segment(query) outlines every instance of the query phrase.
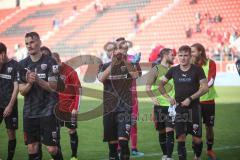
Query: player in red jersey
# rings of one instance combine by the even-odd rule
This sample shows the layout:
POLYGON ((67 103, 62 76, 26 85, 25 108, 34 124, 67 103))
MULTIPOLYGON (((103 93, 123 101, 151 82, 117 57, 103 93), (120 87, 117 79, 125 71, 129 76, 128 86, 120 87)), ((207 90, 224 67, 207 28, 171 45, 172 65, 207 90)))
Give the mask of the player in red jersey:
POLYGON ((60 57, 58 53, 52 53, 52 57, 56 60, 60 67, 60 73, 61 79, 63 79, 65 85, 65 89, 63 92, 59 92, 59 101, 58 106, 61 113, 67 113, 65 114, 71 113, 71 120, 65 120, 67 119, 60 120, 60 124, 61 126, 65 126, 69 129, 70 141, 71 148, 72 152, 71 160, 77 160, 78 139, 78 136, 76 128, 77 128, 77 114, 79 109, 80 101, 80 92, 81 84, 78 77, 77 72, 71 67, 65 63, 61 61, 60 57))

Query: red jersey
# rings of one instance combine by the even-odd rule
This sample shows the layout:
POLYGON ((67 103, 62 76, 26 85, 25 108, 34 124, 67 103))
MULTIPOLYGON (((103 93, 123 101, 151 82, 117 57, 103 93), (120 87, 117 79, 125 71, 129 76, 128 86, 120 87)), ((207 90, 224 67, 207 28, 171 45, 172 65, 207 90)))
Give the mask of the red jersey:
POLYGON ((80 99, 80 92, 81 84, 78 77, 77 73, 73 68, 68 65, 64 63, 63 62, 60 68, 60 75, 61 77, 64 81, 65 86, 65 90, 63 92, 59 92, 59 103, 58 105, 60 110, 64 112, 72 112, 73 109, 77 110, 79 109, 80 99))

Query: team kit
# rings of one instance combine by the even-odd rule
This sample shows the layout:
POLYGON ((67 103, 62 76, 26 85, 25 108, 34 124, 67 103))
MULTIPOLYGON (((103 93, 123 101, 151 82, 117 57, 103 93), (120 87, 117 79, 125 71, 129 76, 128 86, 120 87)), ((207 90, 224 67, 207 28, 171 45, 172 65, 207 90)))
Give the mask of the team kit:
MULTIPOLYGON (((82 159, 78 154, 78 134, 77 129, 78 113, 80 105, 81 91, 81 83, 75 70, 70 66, 61 60, 60 54, 56 52, 52 52, 48 47, 42 45, 40 37, 37 32, 30 32, 25 34, 25 43, 28 53, 27 57, 18 62, 8 57, 7 48, 4 42, 0 42, 0 125, 4 120, 8 137, 8 147, 7 160, 14 159, 15 150, 17 145, 16 140, 16 131, 18 128, 18 101, 17 97, 19 93, 24 97, 23 110, 23 133, 24 140, 27 150, 29 160, 39 160, 43 159, 43 154, 42 149, 44 145, 53 160, 63 160, 63 155, 67 155, 72 160, 82 159), (61 137, 60 132, 62 127, 67 127, 70 140, 69 144, 72 153, 70 155, 62 150, 60 142, 61 137)), ((212 160, 218 159, 213 149, 214 139, 215 101, 217 94, 214 87, 214 83, 216 75, 216 63, 207 57, 204 46, 198 42, 190 46, 186 45, 181 45, 176 54, 172 48, 164 48, 160 50, 148 73, 145 84, 145 90, 152 103, 153 117, 152 117, 158 136, 157 140, 161 149, 159 160, 173 160, 172 156, 175 142, 179 160, 187 160, 186 138, 189 133, 192 137, 192 150, 194 154, 193 160, 200 160, 203 150, 203 143, 206 143, 207 148, 206 154, 212 160), (206 142, 202 141, 202 125, 205 125, 206 131, 206 142)), ((139 151, 137 147, 138 96, 137 93, 137 79, 142 76, 142 71, 140 66, 141 54, 128 52, 133 46, 132 42, 128 41, 124 37, 120 37, 112 41, 106 43, 103 48, 106 54, 105 58, 99 66, 97 77, 98 81, 103 84, 103 123, 103 141, 107 143, 108 147, 108 160, 130 160, 131 157, 144 157, 144 153, 139 151)))

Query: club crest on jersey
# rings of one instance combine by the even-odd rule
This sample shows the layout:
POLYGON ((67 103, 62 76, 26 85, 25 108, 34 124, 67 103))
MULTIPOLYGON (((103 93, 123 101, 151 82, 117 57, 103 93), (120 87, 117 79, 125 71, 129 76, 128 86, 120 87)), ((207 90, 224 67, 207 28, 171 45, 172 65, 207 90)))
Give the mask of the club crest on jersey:
POLYGON ((126 66, 121 66, 121 71, 124 72, 128 69, 127 68, 126 66))
POLYGON ((59 72, 59 68, 58 67, 60 66, 56 65, 53 65, 52 68, 54 74, 55 72, 55 74, 59 72))
POLYGON ((7 70, 8 73, 11 73, 13 69, 12 67, 8 67, 7 70))
POLYGON ((193 124, 193 129, 194 131, 198 130, 199 126, 198 124, 193 124))
POLYGON ((131 125, 127 124, 125 126, 127 131, 130 131, 131 125))
POLYGON ((42 70, 46 70, 47 68, 47 64, 41 64, 41 68, 42 70))

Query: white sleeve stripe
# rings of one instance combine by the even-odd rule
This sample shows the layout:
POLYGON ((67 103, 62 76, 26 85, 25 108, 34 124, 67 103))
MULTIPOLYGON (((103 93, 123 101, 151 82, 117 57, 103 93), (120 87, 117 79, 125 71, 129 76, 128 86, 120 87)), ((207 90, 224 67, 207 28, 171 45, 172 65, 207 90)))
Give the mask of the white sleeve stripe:
POLYGON ((79 88, 80 92, 78 102, 77 112, 78 111, 80 110, 81 98, 82 92, 82 88, 79 88))

